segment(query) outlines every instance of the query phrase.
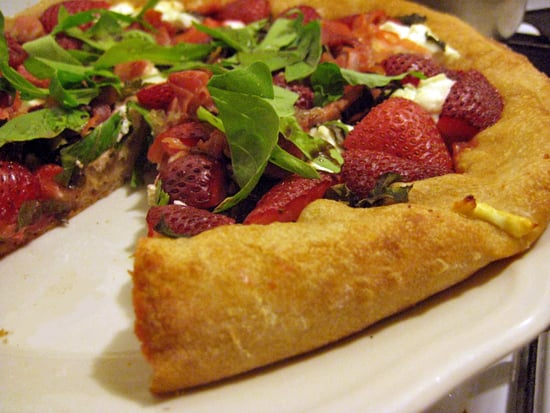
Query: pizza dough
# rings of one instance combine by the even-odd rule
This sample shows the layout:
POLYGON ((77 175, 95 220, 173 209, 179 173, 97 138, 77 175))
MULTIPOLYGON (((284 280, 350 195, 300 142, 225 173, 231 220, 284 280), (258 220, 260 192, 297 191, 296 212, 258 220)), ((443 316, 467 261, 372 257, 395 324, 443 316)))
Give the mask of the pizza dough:
MULTIPOLYGON (((527 63, 527 59, 484 37, 456 18, 431 11, 408 2, 373 0, 332 2, 316 0, 307 2, 327 17, 335 17, 382 8, 392 15, 416 13, 427 15, 430 28, 460 52, 462 59, 448 66, 455 68, 475 68, 481 71, 500 92, 505 102, 503 117, 498 123, 478 135, 476 146, 461 153, 457 165, 461 172, 414 183, 409 203, 370 209, 355 209, 327 200, 316 201, 304 210, 298 222, 263 226, 230 226, 218 228, 189 239, 143 238, 137 246, 133 273, 136 332, 142 343, 143 352, 153 367, 151 390, 156 393, 164 393, 208 383, 306 352, 343 338, 463 280, 490 262, 517 254, 528 249, 545 230, 550 216, 550 80, 527 63), (455 212, 453 205, 469 195, 500 210, 526 217, 535 223, 535 228, 523 237, 514 237, 491 223, 455 212)), ((272 5, 275 14, 303 1, 277 1, 272 5)))

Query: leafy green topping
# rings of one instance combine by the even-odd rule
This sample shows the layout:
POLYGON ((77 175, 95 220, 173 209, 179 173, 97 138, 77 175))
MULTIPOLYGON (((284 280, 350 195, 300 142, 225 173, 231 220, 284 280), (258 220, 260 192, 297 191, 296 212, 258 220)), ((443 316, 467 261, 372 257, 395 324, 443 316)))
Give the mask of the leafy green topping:
POLYGON ((123 127, 124 117, 119 113, 115 113, 106 121, 93 130, 91 133, 75 143, 61 149, 61 162, 64 170, 58 177, 59 182, 65 185, 69 183, 75 169, 77 167, 83 166, 93 161, 109 149, 115 147, 119 142, 119 138, 123 127))
POLYGON ((46 200, 42 201, 36 200, 30 200, 24 202, 21 206, 18 212, 17 223, 17 228, 20 229, 33 224, 39 219, 44 216, 54 217, 59 220, 64 218, 71 210, 70 204, 66 202, 55 200, 46 200))
POLYGON ((19 116, 4 124, 0 129, 0 147, 10 142, 21 142, 28 141, 39 138, 53 138, 57 136, 66 129, 76 131, 80 131, 88 120, 88 116, 87 112, 78 110, 66 110, 59 108, 49 108, 35 111, 19 116))
POLYGON ((226 60, 221 64, 232 66, 248 66, 260 61, 267 65, 271 72, 284 69, 287 81, 291 81, 305 78, 313 73, 319 62, 322 52, 320 23, 316 20, 304 25, 301 18, 293 19, 277 18, 269 28, 266 21, 255 22, 239 29, 235 29, 227 27, 211 28, 201 25, 196 25, 199 29, 217 40, 220 45, 237 53, 226 60))
POLYGON ((314 92, 314 103, 318 106, 322 106, 339 99, 343 96, 345 85, 363 85, 370 89, 386 87, 397 81, 401 80, 410 73, 407 73, 395 76, 389 76, 373 73, 363 73, 340 67, 334 63, 324 62, 319 65, 311 77, 311 82, 314 92))

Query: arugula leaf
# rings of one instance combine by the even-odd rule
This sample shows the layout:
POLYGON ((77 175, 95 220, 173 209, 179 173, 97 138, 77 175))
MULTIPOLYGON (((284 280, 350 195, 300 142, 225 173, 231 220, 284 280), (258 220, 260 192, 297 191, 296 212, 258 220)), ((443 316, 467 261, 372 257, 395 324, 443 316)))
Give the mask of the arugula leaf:
POLYGON ((23 46, 24 50, 31 56, 35 58, 44 58, 52 61, 74 65, 80 65, 82 64, 68 52, 59 45, 53 36, 47 35, 32 41, 26 42, 23 46))
POLYGON ((385 87, 396 81, 400 80, 407 76, 409 73, 393 76, 389 76, 373 73, 366 73, 354 71, 349 69, 341 68, 335 63, 325 62, 318 65, 318 66, 311 76, 311 82, 314 92, 314 103, 318 106, 323 106, 342 97, 345 85, 363 85, 369 88, 376 88, 385 87))
POLYGON ((81 130, 88 120, 89 116, 86 112, 78 110, 66 110, 58 108, 51 108, 34 111, 14 118, 3 125, 0 129, 0 147, 8 143, 29 141, 40 138, 53 138, 57 136, 66 129, 77 131, 81 130))
POLYGON ((301 19, 294 19, 278 18, 273 24, 263 39, 259 44, 241 48, 233 47, 238 51, 237 58, 238 63, 246 66, 261 61, 267 65, 271 72, 284 69, 287 81, 302 79, 310 75, 315 69, 320 59, 322 50, 321 41, 321 30, 319 21, 313 21, 304 26, 301 19))
POLYGON ((109 149, 115 147, 118 143, 124 120, 120 113, 115 113, 107 120, 97 127, 89 134, 82 139, 72 144, 61 149, 61 161, 64 171, 58 175, 59 182, 66 185, 69 183, 77 164, 85 165, 93 161, 109 149))
POLYGON ((202 44, 179 43, 173 46, 162 46, 156 43, 141 37, 139 38, 126 38, 112 47, 101 56, 95 63, 95 68, 100 69, 106 69, 120 63, 130 62, 134 61, 138 58, 148 60, 157 65, 174 65, 195 60, 200 61, 208 56, 212 49, 212 45, 202 44))
POLYGON ((266 19, 255 22, 238 29, 223 26, 217 28, 213 28, 196 23, 194 25, 197 29, 224 44, 231 49, 241 52, 252 51, 257 45, 257 38, 259 33, 267 23, 266 19))

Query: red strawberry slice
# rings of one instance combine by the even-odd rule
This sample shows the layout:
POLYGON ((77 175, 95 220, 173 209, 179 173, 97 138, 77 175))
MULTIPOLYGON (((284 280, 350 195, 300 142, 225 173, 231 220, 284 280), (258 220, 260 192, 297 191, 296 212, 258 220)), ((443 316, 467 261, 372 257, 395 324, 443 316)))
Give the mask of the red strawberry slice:
POLYGON ((9 161, 0 161, 0 223, 9 224, 16 222, 17 216, 19 209, 24 202, 30 200, 38 199, 40 195, 40 187, 37 178, 24 166, 18 163, 9 161))
POLYGON ((163 190, 170 195, 171 201, 180 201, 187 205, 205 209, 211 208, 219 204, 226 196, 225 184, 226 182, 226 174, 222 163, 218 160, 203 154, 197 153, 191 153, 186 156, 178 158, 173 161, 168 163, 160 172, 160 176, 163 184, 163 190))
POLYGON ((295 221, 306 206, 315 200, 323 197, 326 192, 333 183, 334 177, 328 174, 323 174, 320 179, 310 179, 295 175, 291 175, 277 184, 266 193, 244 220, 244 224, 268 224, 274 222, 288 222, 295 221))
POLYGON ((443 106, 438 125, 439 130, 448 144, 458 141, 469 140, 478 132, 496 123, 501 117, 504 104, 501 96, 497 89, 492 85, 483 74, 476 70, 471 70, 457 73, 456 82, 451 89, 443 106))
POLYGON ((74 14, 90 10, 99 9, 107 9, 111 6, 108 2, 97 0, 70 0, 52 5, 45 10, 40 17, 40 20, 46 33, 50 33, 57 24, 58 20, 59 9, 63 6, 69 14, 74 14))
POLYGON ((383 152, 416 162, 437 171, 441 174, 453 172, 453 165, 451 157, 433 119, 428 112, 415 102, 404 98, 391 98, 376 106, 360 121, 350 133, 344 142, 344 148, 349 149, 365 149, 383 152))
POLYGON ((227 20, 240 21, 246 23, 246 24, 263 19, 269 18, 271 13, 269 3, 267 0, 237 0, 223 6, 214 16, 217 20, 227 20))
MULTIPOLYGON (((448 74, 446 68, 431 57, 419 54, 400 53, 391 56, 381 63, 387 76, 394 76, 413 71, 421 72, 427 77, 432 77, 442 73, 448 74)), ((413 76, 408 76, 401 82, 406 83, 411 83, 415 85, 419 83, 420 79, 413 76)))
POLYGON ((445 73, 446 71, 445 67, 440 64, 431 57, 419 54, 400 53, 391 56, 385 60, 382 64, 386 74, 390 76, 398 75, 412 71, 417 71, 421 72, 428 77, 431 77, 441 73, 445 73))
POLYGON ((148 226, 148 236, 154 236, 158 234, 185 236, 193 236, 218 226, 235 224, 235 220, 227 216, 213 213, 209 211, 184 205, 176 205, 173 204, 169 205, 152 207, 148 212, 146 219, 148 226))
POLYGON ((379 177, 387 173, 394 173, 400 175, 404 183, 436 176, 440 174, 439 170, 434 170, 428 165, 424 165, 417 162, 401 158, 394 155, 378 151, 356 149, 352 149, 344 152, 344 163, 342 169, 342 180, 350 190, 357 196, 365 199, 374 188, 379 177))
POLYGON ((170 104, 176 95, 172 85, 167 82, 157 84, 148 86, 138 91, 136 95, 139 103, 149 109, 163 110, 167 110, 170 104))
POLYGON ((162 163, 166 156, 171 156, 183 151, 187 151, 201 140, 207 140, 213 128, 207 123, 191 119, 188 119, 157 135, 148 150, 148 159, 152 162, 158 164, 162 163))

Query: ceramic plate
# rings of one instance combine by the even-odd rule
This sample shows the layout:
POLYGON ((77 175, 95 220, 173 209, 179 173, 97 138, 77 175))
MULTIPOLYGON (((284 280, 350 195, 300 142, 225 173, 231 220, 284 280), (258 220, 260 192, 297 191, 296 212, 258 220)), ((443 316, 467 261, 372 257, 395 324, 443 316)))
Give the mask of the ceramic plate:
POLYGON ((0 410, 4 412, 134 412, 138 411, 233 412, 359 411, 386 412, 418 411, 430 405, 469 377, 532 339, 550 323, 550 280, 547 253, 550 247, 550 232, 546 233, 529 253, 490 266, 462 284, 334 346, 213 386, 164 399, 155 398, 148 391, 149 367, 141 356, 138 342, 133 333, 133 312, 131 302, 131 256, 136 240, 144 234, 145 194, 122 188, 77 216, 66 226, 51 231, 24 248, 0 261, 0 376, 0 410))

